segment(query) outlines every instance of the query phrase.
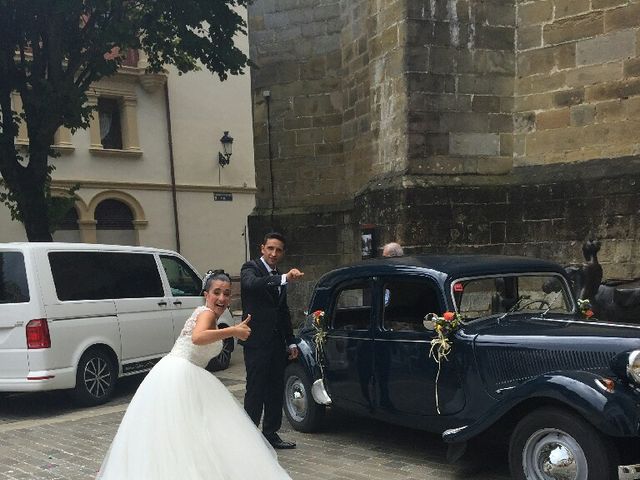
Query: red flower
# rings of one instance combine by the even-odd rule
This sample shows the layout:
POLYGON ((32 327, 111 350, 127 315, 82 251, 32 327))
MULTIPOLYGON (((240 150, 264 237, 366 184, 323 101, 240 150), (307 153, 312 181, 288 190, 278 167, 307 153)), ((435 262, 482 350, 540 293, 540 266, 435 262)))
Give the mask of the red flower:
POLYGON ((585 317, 588 318, 592 317, 594 314, 593 310, 589 309, 584 312, 585 317))
POLYGON ((450 311, 448 311, 443 314, 444 321, 451 322, 455 319, 455 313, 450 311))

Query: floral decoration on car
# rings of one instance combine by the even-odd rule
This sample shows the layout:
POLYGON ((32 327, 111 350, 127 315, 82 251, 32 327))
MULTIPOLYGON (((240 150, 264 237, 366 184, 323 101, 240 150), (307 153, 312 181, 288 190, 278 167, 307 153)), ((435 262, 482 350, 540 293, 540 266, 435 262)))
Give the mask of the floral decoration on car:
POLYGON ((578 299, 577 301, 578 307, 582 315, 586 318, 590 318, 594 316, 594 314, 591 303, 589 299, 578 299))
POLYGON ((429 353, 429 357, 433 357, 438 365, 438 369, 436 377, 435 396, 436 407, 438 414, 440 414, 438 392, 438 384, 440 373, 442 360, 448 360, 448 355, 452 349, 451 337, 461 326, 462 318, 458 312, 447 311, 441 317, 434 313, 430 313, 425 316, 424 324, 425 328, 436 331, 437 336, 431 340, 431 347, 429 353))
POLYGON ((313 338, 315 346, 315 351, 316 361, 320 368, 322 375, 323 373, 323 364, 322 360, 324 353, 324 347, 326 340, 326 332, 324 323, 325 313, 323 310, 316 310, 311 314, 312 318, 312 322, 315 332, 313 338))

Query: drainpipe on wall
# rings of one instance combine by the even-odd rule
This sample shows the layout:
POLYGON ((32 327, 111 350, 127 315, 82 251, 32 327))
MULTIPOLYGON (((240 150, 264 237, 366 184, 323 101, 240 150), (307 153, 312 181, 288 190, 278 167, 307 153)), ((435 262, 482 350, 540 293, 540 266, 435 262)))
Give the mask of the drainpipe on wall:
POLYGON ((180 242, 178 211, 175 176, 174 157, 172 135, 171 114, 170 107, 168 83, 169 79, 168 78, 164 85, 167 130, 170 166, 171 184, 172 198, 174 222, 175 232, 176 250, 179 254, 181 249, 180 242))
POLYGON ((268 156, 270 179, 271 200, 270 219, 271 227, 273 230, 273 220, 275 205, 274 189, 273 168, 272 164, 273 160, 273 157, 271 141, 271 133, 270 110, 270 99, 271 93, 269 90, 265 90, 261 93, 266 102, 266 117, 267 134, 268 152, 268 156))

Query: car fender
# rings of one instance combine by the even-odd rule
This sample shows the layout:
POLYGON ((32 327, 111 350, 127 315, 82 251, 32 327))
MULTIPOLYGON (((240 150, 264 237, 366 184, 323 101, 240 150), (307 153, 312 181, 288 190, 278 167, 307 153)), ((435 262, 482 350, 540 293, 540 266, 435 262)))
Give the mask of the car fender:
POLYGON ((308 340, 303 339, 299 339, 296 343, 299 350, 299 354, 297 360, 304 368, 308 375, 312 384, 316 380, 322 377, 321 372, 316 360, 315 351, 315 345, 311 344, 308 340))
POLYGON ((605 435, 619 437, 640 436, 640 410, 638 406, 640 395, 628 386, 618 382, 613 391, 609 392, 597 383, 603 377, 589 372, 577 371, 575 372, 559 372, 544 374, 501 393, 505 396, 480 418, 469 424, 447 430, 443 434, 443 440, 448 443, 464 442, 483 432, 524 402, 537 399, 542 403, 547 399, 557 404, 564 404, 570 409, 577 412, 605 435))

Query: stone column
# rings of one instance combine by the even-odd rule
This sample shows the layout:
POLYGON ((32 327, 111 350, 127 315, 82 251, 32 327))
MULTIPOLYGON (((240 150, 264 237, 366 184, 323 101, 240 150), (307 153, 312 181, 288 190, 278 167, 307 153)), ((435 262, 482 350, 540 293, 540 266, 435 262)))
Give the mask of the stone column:
MULTIPOLYGON (((90 149, 97 149, 102 150, 103 148, 101 140, 100 131, 99 114, 96 108, 93 112, 89 122, 90 140, 90 149)), ((98 96, 88 94, 87 97, 88 97, 87 104, 90 106, 96 107, 98 103, 98 96)))
POLYGON ((83 243, 97 243, 97 235, 96 230, 97 220, 78 220, 78 224, 80 232, 80 238, 83 243))
POLYGON ((61 126, 56 132, 54 138, 54 146, 59 149, 68 150, 73 149, 73 145, 71 141, 71 131, 63 126, 61 126))
MULTIPOLYGON (((16 144, 21 145, 28 145, 29 142, 26 122, 22 119, 19 125, 18 135, 16 140, 16 144)), ((12 93, 13 109, 18 113, 23 113, 23 105, 21 96, 17 93, 12 93)))
POLYGON ((123 98, 121 110, 122 114, 122 131, 123 149, 129 151, 136 152, 140 152, 141 150, 139 143, 137 123, 137 101, 135 97, 128 96, 123 98))
POLYGON ((136 245, 141 245, 141 239, 140 230, 146 228, 148 224, 148 220, 133 220, 132 222, 134 229, 134 234, 136 245))

